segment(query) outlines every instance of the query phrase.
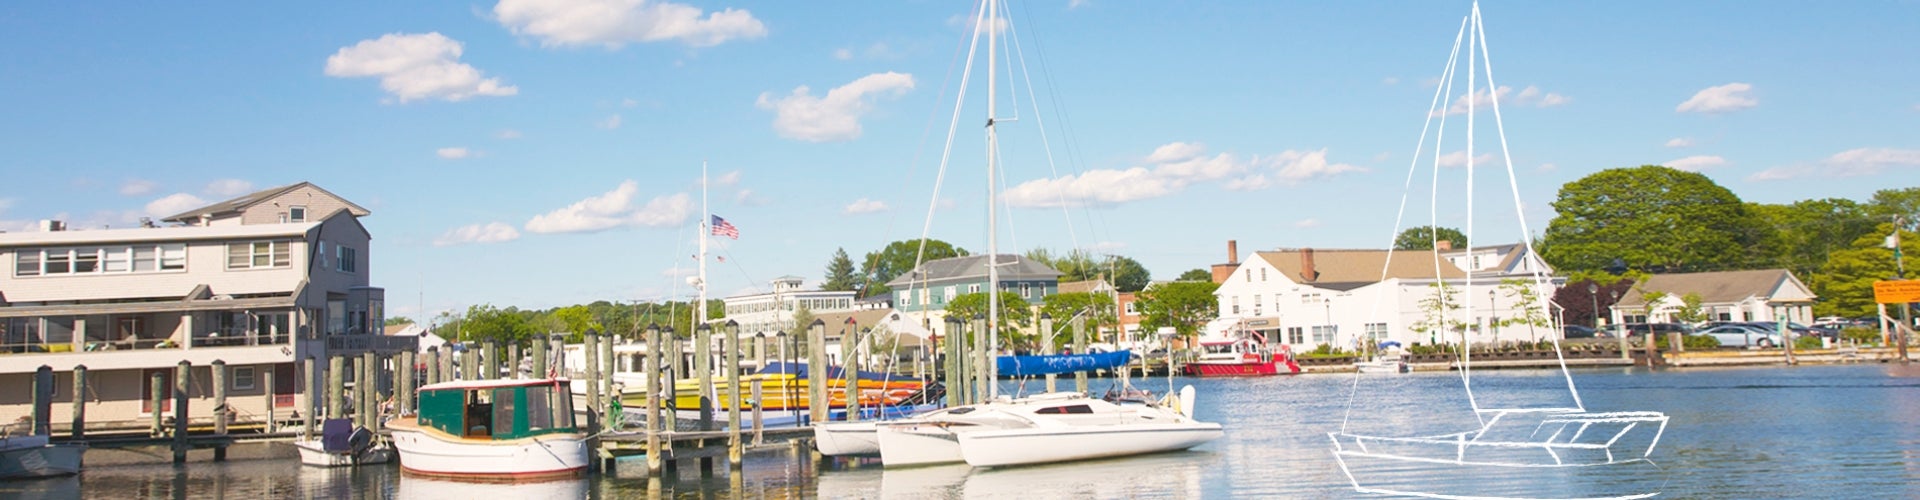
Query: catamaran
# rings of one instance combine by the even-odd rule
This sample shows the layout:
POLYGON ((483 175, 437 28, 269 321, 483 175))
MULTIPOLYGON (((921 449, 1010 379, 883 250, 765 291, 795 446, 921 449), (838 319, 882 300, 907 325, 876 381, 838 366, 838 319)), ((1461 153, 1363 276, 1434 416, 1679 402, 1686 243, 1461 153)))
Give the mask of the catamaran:
MULTIPOLYGON (((1542 377, 1543 386, 1564 382, 1564 394, 1552 388, 1538 392, 1552 396, 1534 400, 1516 398, 1514 404, 1492 403, 1499 391, 1475 392, 1467 329, 1460 327, 1458 374, 1471 416, 1460 420, 1460 428, 1439 430, 1410 425, 1364 431, 1348 428, 1354 418, 1354 401, 1369 401, 1358 396, 1363 378, 1357 373, 1346 419, 1339 430, 1329 433, 1333 457, 1356 491, 1435 498, 1583 498, 1626 499, 1656 496, 1664 480, 1659 468, 1649 460, 1669 420, 1666 415, 1651 411, 1592 412, 1586 408, 1562 357, 1557 377, 1542 377)), ((1472 203, 1474 101, 1484 94, 1475 93, 1476 69, 1484 71, 1488 88, 1494 88, 1491 69, 1483 62, 1487 54, 1480 10, 1476 2, 1463 22, 1428 116, 1442 119, 1440 130, 1446 129, 1442 99, 1451 89, 1464 38, 1467 75, 1466 109, 1467 241, 1474 241, 1472 203)), ((1516 215, 1520 213, 1519 190, 1499 113, 1499 92, 1486 92, 1499 134, 1516 215)), ((1445 305, 1448 285, 1442 279, 1435 288, 1436 300, 1445 305)), ((1536 271, 1532 286, 1550 288, 1549 278, 1536 271)), ((1458 313, 1443 307, 1431 314, 1473 314, 1470 306, 1458 313)), ((1438 415, 1422 415, 1420 423, 1442 421, 1438 415)), ((1438 172, 1440 152, 1436 139, 1433 168, 1438 172)), ((1519 218, 1520 233, 1529 236, 1524 216, 1519 218)), ((1520 392, 1514 384, 1502 384, 1503 392, 1520 392)), ((1421 158, 1417 148, 1408 183, 1421 158)), ((1467 296, 1473 296, 1472 280, 1466 282, 1467 296)), ((1531 238, 1521 238, 1532 253, 1531 238)), ((1424 129, 1420 146, 1427 144, 1424 129)))

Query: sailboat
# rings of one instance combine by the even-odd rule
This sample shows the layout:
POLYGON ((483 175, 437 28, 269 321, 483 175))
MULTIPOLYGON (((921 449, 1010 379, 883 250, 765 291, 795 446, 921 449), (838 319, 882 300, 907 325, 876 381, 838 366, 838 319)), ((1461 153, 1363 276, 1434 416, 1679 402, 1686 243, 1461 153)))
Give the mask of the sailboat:
MULTIPOLYGON (((1579 498, 1629 499, 1656 496, 1664 480, 1660 469, 1649 458, 1668 424, 1668 416, 1654 411, 1597 412, 1586 409, 1562 356, 1556 383, 1563 378, 1566 403, 1561 405, 1517 404, 1482 404, 1498 394, 1474 394, 1470 343, 1461 330, 1459 372, 1471 416, 1463 427, 1439 432, 1391 430, 1375 433, 1349 429, 1357 397, 1350 399, 1347 418, 1339 431, 1329 432, 1332 455, 1356 491, 1435 498, 1579 498)), ((1495 89, 1487 56, 1480 10, 1477 1, 1462 24, 1427 120, 1440 116, 1445 126, 1441 96, 1448 95, 1458 66, 1462 38, 1466 39, 1467 68, 1466 225, 1467 241, 1474 241, 1472 216, 1473 136, 1476 66, 1486 74, 1488 90, 1495 89)), ((1519 192, 1500 116, 1498 92, 1488 91, 1516 209, 1519 214, 1519 192)), ((1534 286, 1550 286, 1546 276, 1535 274, 1534 286)), ((1441 148, 1436 145, 1434 156, 1436 178, 1441 148)), ((1408 183, 1421 158, 1417 148, 1408 183)), ((1436 417, 1422 415, 1418 422, 1439 421, 1436 417)), ((1355 373, 1355 394, 1363 378, 1355 373)), ((1520 217, 1521 232, 1528 235, 1524 218, 1520 217)), ((1472 296, 1472 280, 1467 281, 1467 295, 1472 296)), ((1444 280, 1435 293, 1444 294, 1444 280)), ((1402 420, 1402 429, 1415 420, 1402 420)), ((1426 145, 1425 129, 1420 144, 1426 145)))
MULTIPOLYGON (((1131 354, 1123 351, 1104 357, 1087 355, 998 358, 995 363, 985 363, 983 403, 947 408, 916 417, 880 423, 875 425, 875 440, 885 467, 964 462, 977 467, 1035 464, 1121 456, 1188 449, 1225 435, 1220 425, 1192 419, 1194 393, 1191 385, 1159 402, 1131 400, 1108 401, 1077 392, 1056 392, 1017 398, 1000 395, 997 381, 1003 369, 1032 367, 1037 372, 1069 372, 1080 366, 1094 366, 1117 359, 1123 364, 1131 354)), ((986 255, 988 309, 984 343, 989 352, 998 352, 1002 305, 999 298, 1001 264, 1014 257, 1000 254, 997 239, 998 206, 997 161, 999 157, 995 95, 999 27, 1006 25, 999 14, 1001 0, 984 0, 971 26, 995 28, 972 30, 975 49, 981 33, 987 34, 986 152, 988 249, 986 255)), ((973 53, 969 50, 967 71, 970 75, 973 53)))

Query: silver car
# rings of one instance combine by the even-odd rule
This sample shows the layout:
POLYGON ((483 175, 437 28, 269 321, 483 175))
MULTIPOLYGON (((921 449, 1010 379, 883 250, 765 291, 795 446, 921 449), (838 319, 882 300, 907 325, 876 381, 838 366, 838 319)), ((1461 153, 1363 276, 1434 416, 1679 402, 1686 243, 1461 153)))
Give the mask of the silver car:
POLYGON ((1696 334, 1712 336, 1723 346, 1732 346, 1736 347, 1757 346, 1763 348, 1772 348, 1781 342, 1779 335, 1775 332, 1753 326, 1742 324, 1725 324, 1702 331, 1696 334))

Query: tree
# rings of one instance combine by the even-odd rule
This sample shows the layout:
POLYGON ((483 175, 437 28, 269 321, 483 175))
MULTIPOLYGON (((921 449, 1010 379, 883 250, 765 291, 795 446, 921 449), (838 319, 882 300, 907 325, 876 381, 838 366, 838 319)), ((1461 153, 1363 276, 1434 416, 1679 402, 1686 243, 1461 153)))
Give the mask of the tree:
MULTIPOLYGON (((1087 328, 1096 339, 1102 328, 1110 326, 1118 327, 1115 317, 1115 304, 1112 296, 1104 293, 1079 292, 1046 295, 1041 306, 1042 312, 1053 318, 1056 323, 1055 328, 1065 328, 1074 316, 1085 314, 1087 328)), ((1071 341, 1070 336, 1056 336, 1057 343, 1071 341)), ((1061 346, 1051 346, 1057 348, 1061 346)))
POLYGON ((1457 229, 1452 228, 1429 226, 1419 226, 1403 230, 1395 239, 1394 246, 1395 250, 1434 250, 1436 241, 1448 241, 1455 248, 1463 248, 1468 246, 1466 235, 1457 229))
POLYGON ((1728 269, 1752 260, 1749 251, 1766 231, 1764 225, 1746 209, 1736 195, 1701 174, 1653 165, 1605 170, 1564 185, 1552 205, 1558 214, 1546 228, 1544 258, 1553 266, 1564 271, 1601 269, 1618 257, 1635 269, 1659 272, 1706 271, 1728 269))
POLYGON ((1848 248, 1854 240, 1875 230, 1875 223, 1867 208, 1851 200, 1831 198, 1799 201, 1789 205, 1751 204, 1748 208, 1772 229, 1766 239, 1756 243, 1756 247, 1762 248, 1770 254, 1763 267, 1784 267, 1798 276, 1810 276, 1826 263, 1828 254, 1834 251, 1848 248))
POLYGON ((1204 269, 1195 268, 1184 272, 1178 276, 1177 281, 1211 281, 1212 277, 1210 272, 1204 269))
MULTIPOLYGON (((1893 250, 1886 247, 1885 237, 1893 233, 1894 227, 1890 221, 1878 225, 1874 232, 1854 240, 1850 248, 1831 252, 1820 273, 1813 275, 1808 285, 1822 291, 1813 311, 1816 316, 1866 316, 1878 314, 1872 288, 1873 282, 1894 277, 1898 272, 1893 250)), ((1901 252, 1906 255, 1920 255, 1920 234, 1913 231, 1900 231, 1901 252)))
POLYGON ((1027 252, 1024 257, 1044 264, 1053 269, 1062 273, 1061 282, 1094 280, 1104 277, 1119 291, 1128 292, 1138 291, 1146 286, 1151 280, 1149 271, 1136 260, 1124 256, 1108 255, 1096 259, 1094 255, 1083 250, 1075 249, 1063 255, 1056 255, 1043 248, 1037 248, 1027 252))
POLYGON ((971 255, 966 250, 940 240, 926 239, 916 239, 892 242, 880 251, 865 254, 862 272, 866 288, 859 296, 865 297, 889 293, 891 288, 885 284, 913 269, 917 263, 945 258, 971 255), (925 243, 925 252, 921 252, 922 242, 925 243))
POLYGON ((470 306, 458 328, 459 340, 475 342, 493 342, 499 345, 522 345, 533 339, 539 338, 540 333, 531 321, 529 315, 521 314, 516 308, 498 309, 489 304, 470 306))
POLYGON ((1688 292, 1681 297, 1682 305, 1673 317, 1677 322, 1689 324, 1698 324, 1709 319, 1710 315, 1703 306, 1704 298, 1696 292, 1688 292))
POLYGON ((1566 283, 1553 294, 1552 302, 1563 311, 1563 324, 1576 324, 1586 326, 1599 327, 1599 318, 1607 316, 1606 311, 1639 281, 1644 281, 1644 273, 1631 273, 1625 276, 1616 276, 1602 272, 1578 272, 1570 276, 1566 283), (1598 290, 1589 292, 1590 286, 1598 290))
POLYGON ((1901 229, 1908 231, 1920 231, 1920 187, 1880 190, 1875 193, 1866 207, 1869 214, 1877 221, 1891 221, 1896 215, 1901 218, 1901 229))
POLYGON ((1195 336, 1206 322, 1218 317, 1218 299, 1214 294, 1219 285, 1210 281, 1177 281, 1158 285, 1141 292, 1137 305, 1143 315, 1142 327, 1152 331, 1164 327, 1171 327, 1182 337, 1195 336))
POLYGON ((1145 288, 1151 281, 1150 273, 1142 264, 1135 260, 1124 256, 1111 256, 1105 266, 1110 272, 1113 284, 1116 289, 1123 292, 1137 292, 1145 288))
POLYGON ((406 325, 414 323, 414 320, 404 316, 388 316, 384 322, 384 326, 406 325))
POLYGON ((857 274, 849 257, 843 248, 837 248, 830 260, 826 269, 825 281, 821 284, 821 289, 827 291, 851 291, 860 289, 862 284, 860 280, 861 276, 857 274))
MULTIPOLYGON (((1003 290, 999 294, 1001 319, 999 332, 1002 347, 1022 348, 1030 346, 1029 336, 1022 332, 1023 328, 1030 326, 1033 318, 1032 309, 1027 301, 1016 292, 1003 290)), ((946 303, 945 312, 951 317, 956 315, 969 321, 976 316, 985 317, 989 312, 988 296, 985 291, 958 295, 946 303)))
POLYGON ((1530 339, 1539 339, 1536 328, 1548 328, 1553 325, 1543 306, 1540 290, 1534 281, 1522 278, 1506 278, 1497 287, 1513 300, 1515 310, 1506 318, 1501 319, 1497 324, 1502 327, 1525 326, 1528 330, 1530 339))
POLYGON ((555 309, 549 315, 562 331, 568 332, 568 342, 581 342, 587 330, 600 331, 605 329, 603 325, 597 321, 587 306, 576 305, 555 309))
POLYGON ((1450 332, 1460 332, 1463 348, 1466 343, 1465 333, 1467 324, 1459 319, 1454 312, 1462 308, 1458 298, 1459 289, 1442 282, 1436 282, 1430 285, 1429 295, 1417 302, 1418 308, 1422 313, 1421 319, 1409 326, 1414 332, 1428 334, 1428 344, 1436 345, 1447 339, 1443 336, 1450 332))

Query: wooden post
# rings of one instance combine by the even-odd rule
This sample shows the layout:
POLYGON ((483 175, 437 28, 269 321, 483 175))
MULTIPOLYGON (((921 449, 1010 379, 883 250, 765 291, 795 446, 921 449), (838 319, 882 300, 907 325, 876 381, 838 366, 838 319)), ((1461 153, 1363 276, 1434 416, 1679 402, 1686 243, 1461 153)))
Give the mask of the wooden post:
POLYGON ((663 462, 660 455, 661 447, 659 432, 661 428, 661 409, 663 386, 661 382, 663 372, 660 365, 662 343, 661 332, 657 325, 649 325, 645 333, 647 345, 645 372, 646 417, 645 421, 646 443, 646 460, 650 476, 659 476, 663 462))
MULTIPOLYGON (((598 334, 590 330, 584 335, 584 342, 581 347, 585 365, 584 369, 586 400, 589 412, 596 415, 603 414, 601 406, 600 378, 597 346, 598 342, 598 334)), ((589 433, 597 432, 597 429, 591 429, 589 433)))
MULTIPOLYGON (((1040 348, 1037 354, 1046 355, 1055 354, 1054 341, 1055 333, 1053 327, 1053 318, 1046 313, 1042 313, 1038 323, 1040 330, 1039 334, 1040 348)), ((1057 376, 1051 373, 1044 376, 1046 391, 1050 393, 1057 392, 1057 376)))
POLYGON ((398 354, 399 358, 396 363, 397 375, 395 405, 396 417, 402 417, 414 414, 414 392, 417 386, 415 352, 411 350, 403 350, 398 354))
POLYGON ((301 361, 303 368, 304 404, 302 438, 308 440, 312 440, 316 417, 316 413, 320 411, 320 393, 318 360, 310 355, 309 357, 301 361))
POLYGON ((507 346, 508 353, 506 370, 507 370, 506 378, 516 379, 522 376, 520 370, 522 359, 522 353, 518 344, 514 343, 507 346))
MULTIPOLYGON (((211 413, 214 419, 214 431, 216 435, 225 436, 228 432, 227 416, 231 413, 227 405, 227 366, 223 360, 216 360, 211 363, 210 370, 211 385, 214 399, 211 413)), ((215 447, 215 462, 224 462, 226 458, 226 446, 215 447)))
POLYGON ((362 361, 364 378, 361 384, 365 386, 363 407, 366 417, 361 424, 376 435, 380 432, 381 405, 384 400, 381 389, 382 369, 382 360, 378 354, 370 350, 363 354, 362 361))
POLYGON ((437 383, 438 371, 438 347, 429 347, 426 351, 421 354, 421 364, 424 365, 424 379, 420 385, 429 385, 437 383))
POLYGON ((964 348, 966 334, 958 317, 949 315, 946 322, 947 332, 942 341, 942 363, 943 378, 946 388, 945 403, 948 408, 967 404, 965 389, 968 383, 963 370, 964 348))
POLYGON ((163 395, 166 388, 164 375, 160 373, 155 373, 150 377, 148 405, 151 417, 150 436, 156 438, 163 435, 163 418, 165 411, 163 411, 163 395))
POLYGON ((265 431, 270 434, 277 432, 278 428, 276 405, 276 379, 277 365, 270 365, 261 373, 265 405, 265 431))
POLYGON ((446 349, 441 352, 439 358, 439 373, 436 382, 442 383, 457 380, 454 367, 455 361, 460 353, 450 345, 446 349))
POLYGON ((32 434, 38 436, 47 436, 51 434, 51 409, 54 390, 54 378, 52 368, 46 364, 36 368, 32 390, 33 417, 32 434))
POLYGON ((829 404, 827 390, 828 383, 825 356, 825 325, 823 320, 815 319, 808 329, 809 395, 809 425, 820 423, 826 419, 829 404))
POLYGON ((712 351, 712 328, 702 317, 694 328, 694 372, 700 397, 701 406, 699 410, 702 417, 700 425, 701 430, 712 430, 712 407, 716 393, 713 382, 712 351))
MULTIPOLYGON (((1072 320, 1071 326, 1073 331, 1073 348, 1075 354, 1087 354, 1089 350, 1088 339, 1085 328, 1085 315, 1076 315, 1072 320)), ((1075 391, 1085 394, 1089 391, 1088 374, 1084 371, 1077 371, 1075 375, 1075 391)))
POLYGON ((174 433, 172 442, 173 462, 177 464, 185 463, 189 447, 188 438, 188 425, 191 415, 189 408, 189 397, 191 369, 191 365, 188 361, 182 360, 177 365, 175 370, 174 391, 173 397, 174 401, 174 433))
POLYGON ((753 400, 752 407, 752 427, 754 435, 754 443, 756 446, 764 443, 763 396, 763 388, 762 384, 756 383, 751 386, 751 392, 753 400))
POLYGON ((329 355, 327 373, 326 418, 340 418, 345 414, 344 402, 344 393, 346 361, 344 357, 337 355, 329 355))
MULTIPOLYGON (((671 327, 662 330, 664 346, 662 351, 664 371, 662 375, 660 390, 664 399, 663 403, 665 415, 663 421, 665 432, 677 432, 678 411, 679 407, 677 383, 683 372, 683 359, 684 351, 680 339, 671 327)), ((667 446, 671 446, 670 441, 667 446)))
POLYGON ((481 355, 485 360, 481 363, 484 367, 481 378, 486 379, 492 379, 505 378, 500 375, 500 368, 502 364, 499 358, 499 353, 493 341, 488 341, 483 344, 481 355))
POLYGON ((767 356, 767 351, 766 338, 764 333, 757 333, 754 339, 754 353, 757 367, 763 368, 768 365, 767 356))
MULTIPOLYGON (((990 361, 991 337, 997 333, 988 330, 989 324, 984 317, 977 317, 972 320, 973 342, 972 346, 973 350, 969 353, 970 368, 969 373, 972 377, 972 386, 970 390, 971 403, 984 403, 991 397, 992 391, 989 384, 993 383, 987 363, 990 361)), ((998 293, 991 290, 989 293, 998 293)))
MULTIPOLYGON (((601 377, 597 382, 602 384, 602 394, 604 401, 601 407, 610 413, 613 406, 612 402, 622 396, 614 387, 614 374, 617 370, 616 358, 614 354, 614 347, 615 335, 608 333, 602 335, 599 343, 601 366, 601 377)), ((613 424, 616 429, 621 425, 617 422, 613 424)))
POLYGON ((857 421, 860 408, 859 399, 860 392, 859 387, 858 371, 855 361, 855 348, 858 343, 858 324, 849 318, 841 340, 842 365, 844 380, 843 397, 845 401, 846 421, 857 421))
POLYGON ((84 364, 75 366, 73 370, 73 392, 71 418, 70 439, 77 441, 85 439, 85 422, 87 386, 87 368, 84 364))
POLYGON ((533 369, 532 378, 547 378, 549 373, 549 366, 547 352, 548 345, 546 336, 544 334, 532 341, 531 347, 533 360, 533 369))
MULTIPOLYGON (((728 413, 728 460, 731 469, 737 471, 743 468, 743 450, 740 423, 741 400, 739 392, 740 377, 739 362, 741 358, 739 328, 737 322, 730 320, 725 324, 725 334, 723 350, 725 354, 726 384, 726 402, 728 413)), ((729 475, 735 477, 742 475, 736 472, 729 475)))

